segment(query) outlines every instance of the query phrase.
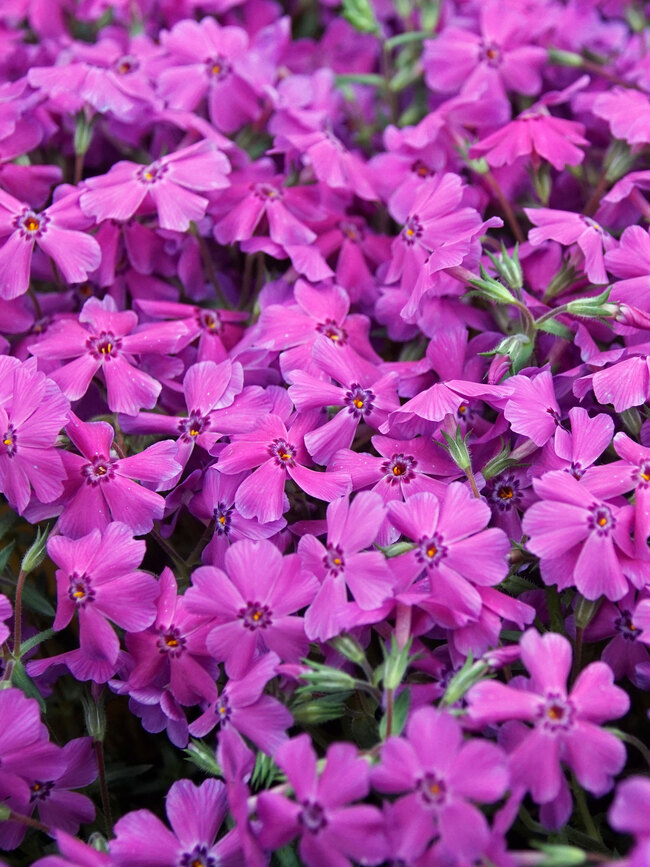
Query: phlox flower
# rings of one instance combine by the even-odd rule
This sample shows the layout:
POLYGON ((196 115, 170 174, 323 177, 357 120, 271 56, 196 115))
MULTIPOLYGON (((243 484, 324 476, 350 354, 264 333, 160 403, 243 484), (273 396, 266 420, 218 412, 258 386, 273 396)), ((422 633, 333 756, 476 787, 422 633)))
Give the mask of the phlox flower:
POLYGON ((69 403, 55 383, 36 370, 33 360, 23 363, 11 356, 1 355, 0 360, 0 487, 12 508, 22 513, 28 505, 32 490, 41 503, 50 503, 62 493, 65 470, 56 443, 57 436, 69 418, 69 403))
POLYGON ((610 638, 601 655, 602 661, 609 665, 617 682, 625 677, 642 689, 642 684, 637 672, 637 665, 650 663, 649 651, 645 644, 650 644, 650 622, 648 601, 647 597, 642 597, 638 603, 635 600, 638 593, 633 588, 615 604, 605 599, 583 633, 586 641, 601 641, 610 638))
POLYGON ((189 780, 179 780, 172 785, 166 797, 166 812, 172 831, 147 809, 128 813, 117 822, 114 829, 115 837, 110 844, 111 864, 121 867, 173 867, 180 865, 191 867, 210 867, 215 864, 234 867, 242 862, 236 832, 231 832, 214 842, 227 813, 226 788, 223 782, 208 778, 198 786, 189 780))
POLYGON ((315 752, 308 736, 304 734, 288 741, 279 748, 274 757, 277 764, 284 771, 295 794, 295 801, 273 792, 262 792, 257 798, 257 812, 262 825, 259 837, 262 845, 270 849, 281 848, 299 835, 298 851, 303 862, 309 867, 320 867, 324 864, 335 863, 341 867, 349 867, 351 859, 372 865, 382 863, 388 854, 382 814, 375 806, 350 804, 365 797, 369 790, 369 768, 367 762, 359 756, 355 745, 337 742, 328 748, 324 770, 318 775, 315 752))
POLYGON ((378 551, 365 550, 373 544, 385 514, 385 508, 378 494, 370 492, 360 492, 351 503, 347 497, 333 501, 327 508, 327 545, 325 546, 312 535, 303 535, 297 547, 304 566, 322 582, 318 593, 305 615, 305 627, 308 638, 323 641, 339 633, 345 627, 348 602, 347 588, 361 610, 377 609, 391 594, 394 580, 384 556, 378 551))
POLYGON ((561 423, 560 409, 555 396, 552 374, 547 370, 539 373, 532 379, 522 375, 511 377, 506 381, 511 392, 504 409, 504 416, 509 421, 513 431, 528 437, 538 446, 542 446, 552 438, 561 423))
POLYGON ((204 701, 214 701, 217 691, 214 674, 216 667, 208 657, 205 647, 205 638, 210 626, 204 613, 197 615, 188 609, 185 597, 179 597, 176 580, 171 570, 165 568, 161 574, 159 582, 160 591, 157 602, 157 611, 154 623, 145 631, 127 633, 126 645, 134 663, 125 686, 121 691, 136 694, 151 687, 168 687, 171 697, 181 705, 194 705, 204 701))
POLYGON ((55 829, 52 834, 56 840, 61 855, 48 855, 34 862, 34 867, 112 867, 113 862, 108 854, 100 851, 61 830, 55 829))
POLYGON ((592 380, 593 391, 598 402, 602 405, 612 404, 616 412, 622 412, 632 407, 640 406, 646 402, 650 396, 650 358, 647 352, 643 352, 643 346, 633 346, 628 350, 621 353, 621 349, 613 351, 624 355, 622 359, 593 373, 592 380))
POLYGON ((0 238, 5 239, 0 249, 0 298, 11 299, 25 293, 29 285, 31 262, 35 244, 54 261, 64 279, 70 283, 81 283, 99 266, 101 259, 100 247, 95 239, 83 231, 88 227, 89 221, 79 210, 78 193, 63 196, 51 206, 38 213, 9 194, 0 190, 0 238))
POLYGON ((305 464, 310 462, 304 443, 304 424, 300 423, 300 417, 294 417, 294 423, 289 432, 280 416, 271 413, 260 421, 254 431, 249 434, 235 435, 219 455, 218 467, 221 472, 231 474, 258 468, 240 484, 235 497, 235 504, 244 517, 257 519, 262 523, 281 519, 284 509, 284 489, 287 478, 291 478, 302 491, 321 500, 330 501, 347 493, 350 488, 349 476, 343 472, 329 471, 321 473, 307 468, 305 464))
POLYGON ((242 678, 258 656, 272 650, 284 661, 296 662, 307 653, 308 643, 304 630, 303 618, 295 613, 312 602, 318 589, 316 579, 303 568, 298 554, 283 556, 273 544, 266 540, 252 541, 246 539, 233 543, 225 555, 225 572, 209 566, 200 567, 192 574, 192 585, 185 595, 188 611, 212 618, 206 647, 216 660, 225 662, 226 673, 231 677, 242 678))
POLYGON ((272 755, 279 746, 287 739, 286 730, 294 722, 291 713, 281 702, 269 695, 264 695, 263 691, 267 683, 276 676, 277 667, 280 660, 276 653, 270 652, 263 656, 249 668, 248 672, 240 679, 230 678, 217 699, 195 720, 189 725, 189 733, 196 737, 203 737, 214 728, 218 727, 220 733, 230 726, 250 740, 262 751, 272 755))
POLYGON ((109 219, 127 221, 142 207, 148 212, 157 210, 160 228, 186 232, 191 221, 197 222, 205 216, 208 200, 199 193, 222 189, 228 186, 229 160, 211 142, 202 141, 145 165, 124 161, 117 162, 107 174, 87 179, 80 201, 82 211, 99 222, 109 219))
POLYGON ((166 481, 177 476, 181 469, 175 458, 176 444, 170 441, 156 443, 138 454, 123 458, 116 455, 112 448, 114 436, 113 428, 105 422, 84 423, 73 414, 65 430, 80 455, 65 451, 62 455, 67 474, 63 493, 58 502, 57 508, 60 512, 58 527, 61 533, 77 538, 96 528, 103 529, 112 521, 119 521, 127 525, 136 536, 151 531, 154 520, 161 520, 164 512, 164 500, 162 496, 132 480, 137 479, 153 485, 164 486, 166 481))
POLYGON ((520 639, 521 659, 531 678, 511 685, 485 680, 471 688, 467 695, 469 717, 480 725, 521 719, 532 727, 518 727, 514 749, 509 753, 512 784, 526 786, 536 803, 546 805, 565 794, 566 783, 561 770, 561 763, 567 765, 575 774, 581 787, 600 797, 613 787, 613 777, 621 771, 625 763, 625 746, 616 736, 599 728, 603 722, 622 716, 629 709, 629 698, 624 690, 614 686, 611 669, 603 662, 590 663, 579 675, 572 689, 566 689, 573 655, 567 638, 554 633, 542 635, 530 628, 520 639))
POLYGON ((625 141, 631 145, 642 144, 650 142, 650 102, 647 93, 638 90, 621 87, 614 87, 598 95, 594 101, 592 110, 595 115, 607 121, 614 137, 625 141))
POLYGON ((101 371, 106 385, 108 407, 111 411, 134 415, 143 407, 154 407, 162 387, 159 382, 136 365, 135 356, 145 357, 175 351, 183 333, 182 325, 175 323, 162 323, 145 325, 138 329, 138 317, 134 311, 119 311, 112 297, 108 294, 102 301, 92 296, 84 305, 78 319, 60 318, 53 323, 43 338, 30 346, 30 351, 40 359, 72 359, 51 372, 50 376, 70 400, 78 400, 85 394, 93 378, 101 371))
POLYGON ((613 248, 616 242, 612 236, 590 217, 568 211, 563 211, 546 208, 524 208, 524 211, 535 227, 529 231, 528 238, 531 246, 537 246, 548 240, 554 240, 566 246, 576 243, 584 257, 584 266, 588 279, 594 284, 604 284, 608 280, 605 266, 604 253, 613 248))
MULTIPOLYGON (((41 721, 39 706, 35 699, 27 698, 20 689, 8 688, 0 691, 0 798, 5 805, 23 814, 28 811, 32 792, 30 787, 34 780, 57 780, 65 773, 67 761, 65 755, 59 747, 50 743, 47 728, 41 721)), ((25 825, 3 822, 0 828, 0 846, 4 849, 15 849, 24 837, 25 825)))
POLYGON ((159 594, 158 582, 150 575, 137 569, 145 553, 145 542, 133 538, 129 528, 118 522, 110 522, 102 534, 98 529, 76 540, 61 536, 52 536, 48 542, 48 554, 58 567, 56 574, 58 603, 53 628, 57 630, 64 629, 77 612, 79 620, 80 653, 66 662, 77 679, 104 682, 115 673, 119 650, 119 639, 107 621, 112 622, 124 629, 136 632, 147 628, 156 616, 155 602, 159 594))
POLYGON ((412 581, 420 580, 412 589, 425 597, 417 604, 431 613, 440 625, 452 628, 465 625, 478 617, 482 606, 482 600, 475 585, 490 587, 500 582, 508 572, 507 556, 510 550, 510 543, 505 533, 497 528, 485 529, 492 516, 486 501, 474 498, 467 487, 459 483, 451 483, 440 498, 427 492, 412 495, 402 503, 396 501, 389 503, 388 510, 391 521, 406 537, 414 541, 414 548, 403 556, 402 568, 412 581))
POLYGON ((613 601, 620 599, 627 591, 629 587, 625 572, 626 557, 633 557, 633 544, 630 536, 634 512, 631 506, 620 507, 602 500, 589 490, 588 481, 581 482, 565 471, 553 471, 534 481, 534 489, 541 500, 530 507, 524 517, 522 527, 528 537, 527 546, 530 551, 540 557, 542 579, 548 584, 557 584, 560 590, 574 584, 585 598, 593 601, 603 595, 613 601))
POLYGON ((214 521, 214 530, 212 538, 201 553, 204 564, 224 569, 226 552, 232 543, 242 539, 264 539, 272 537, 287 525, 284 518, 262 524, 256 518, 244 518, 235 506, 235 498, 238 487, 246 477, 247 473, 228 475, 219 471, 218 466, 210 466, 202 478, 201 489, 189 503, 189 511, 204 522, 214 521))
POLYGON ((624 862, 625 867, 643 867, 650 862, 650 824, 649 820, 650 812, 650 780, 641 776, 633 776, 623 781, 617 788, 614 800, 608 814, 609 824, 618 831, 633 835, 635 839, 635 845, 624 862))
POLYGON ((503 796, 508 786, 509 774, 506 755, 498 746, 479 740, 464 741, 461 726, 452 716, 429 707, 417 709, 410 717, 406 729, 406 737, 390 737, 382 746, 380 764, 372 768, 371 779, 373 788, 390 793, 409 792, 398 800, 403 809, 413 814, 428 831, 428 840, 440 836, 440 848, 448 853, 452 863, 470 863, 482 853, 489 842, 490 830, 484 815, 471 802, 492 803, 503 796))
POLYGON ((387 420, 388 414, 400 407, 397 392, 397 374, 393 372, 384 373, 355 353, 347 346, 342 347, 325 340, 315 341, 312 353, 313 362, 334 382, 328 382, 300 370, 293 370, 287 375, 291 384, 288 393, 298 411, 313 410, 328 407, 341 407, 334 417, 314 430, 305 434, 305 446, 315 461, 326 466, 338 448, 350 448, 359 424, 366 424, 376 429, 387 420))

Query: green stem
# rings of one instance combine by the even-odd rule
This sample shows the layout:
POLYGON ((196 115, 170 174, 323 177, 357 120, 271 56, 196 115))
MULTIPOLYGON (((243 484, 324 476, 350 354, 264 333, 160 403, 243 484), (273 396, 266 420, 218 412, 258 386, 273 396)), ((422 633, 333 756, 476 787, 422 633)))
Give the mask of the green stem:
POLYGON ((22 634, 22 598, 25 581, 28 573, 21 570, 19 574, 17 582, 14 609, 14 637, 13 654, 15 658, 19 657, 20 653, 22 634))
POLYGON ((96 739, 93 744, 98 767, 99 775, 100 792, 105 821, 106 832, 109 838, 112 834, 113 824, 109 793, 106 776, 104 756, 103 741, 96 739))
POLYGON ((390 737, 392 733, 393 721, 394 699, 394 689, 389 689, 386 689, 386 738, 390 737))
POLYGON ((579 785, 574 775, 572 773, 572 786, 574 794, 583 825, 589 837, 601 847, 603 846, 602 838, 596 826, 589 810, 584 790, 579 785))
POLYGON ((559 307, 553 309, 545 313, 536 320, 534 320, 534 325, 537 329, 543 323, 563 313, 567 312, 565 304, 559 307))
POLYGON ((159 546, 167 555, 184 580, 188 579, 187 568, 184 560, 179 557, 179 556, 164 538, 156 528, 152 528, 151 534, 159 546))

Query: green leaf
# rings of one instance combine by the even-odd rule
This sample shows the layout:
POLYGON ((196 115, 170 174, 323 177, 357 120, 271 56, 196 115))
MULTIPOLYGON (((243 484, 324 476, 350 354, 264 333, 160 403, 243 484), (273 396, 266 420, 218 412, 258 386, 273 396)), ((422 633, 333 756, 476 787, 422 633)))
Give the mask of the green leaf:
POLYGON ((272 863, 276 862, 281 867, 301 867, 301 864, 294 850, 291 846, 286 846, 275 851, 273 855, 273 859, 272 863))
POLYGON ((20 649, 20 656, 22 657, 33 648, 52 637, 56 632, 52 629, 47 629, 38 633, 22 643, 20 649))
POLYGON ((55 611, 47 598, 42 593, 27 582, 24 587, 23 592, 23 605, 40 614, 50 617, 55 617, 55 611))
POLYGON ((548 319, 539 324, 535 323, 536 330, 537 329, 571 341, 574 336, 570 329, 556 319, 548 319))
POLYGON ((11 528, 18 518, 17 514, 11 510, 7 510, 0 518, 0 539, 4 538, 5 535, 10 528, 11 528))
POLYGON ((0 551, 0 574, 4 571, 6 567, 15 545, 15 540, 13 540, 3 547, 0 551))

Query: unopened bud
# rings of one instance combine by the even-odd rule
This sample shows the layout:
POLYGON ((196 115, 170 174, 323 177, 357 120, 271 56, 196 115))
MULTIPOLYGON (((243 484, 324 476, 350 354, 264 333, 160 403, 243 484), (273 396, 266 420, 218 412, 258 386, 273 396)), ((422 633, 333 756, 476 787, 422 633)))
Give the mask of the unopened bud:
POLYGON ((566 310, 569 314, 591 318, 598 318, 603 319, 616 317, 619 311, 619 305, 607 302, 612 287, 608 287, 603 292, 596 296, 581 298, 568 302, 566 306, 566 310))
POLYGON ((616 305, 612 305, 617 307, 617 311, 614 316, 616 322, 627 326, 639 328, 645 330, 650 330, 650 315, 639 308, 631 306, 625 303, 619 303, 616 305))
POLYGON ((531 174, 535 192, 543 206, 547 206, 549 201, 551 190, 551 184, 550 165, 545 162, 540 165, 532 169, 531 174))
POLYGON ((548 58, 551 63, 558 65, 577 68, 581 67, 584 61, 581 55, 576 53, 558 49, 550 48, 548 51, 548 58))
POLYGON ((222 777, 223 773, 217 762, 214 749, 199 740, 191 739, 188 747, 184 750, 187 759, 197 766, 199 769, 213 777, 222 777))
POLYGON ((577 594, 574 610, 574 618, 576 627, 580 629, 585 629, 594 617, 600 606, 601 599, 591 600, 585 599, 582 595, 577 594))
POLYGON ((77 115, 75 126, 74 139, 74 151, 76 155, 81 156, 85 155, 89 148, 91 142, 93 125, 93 119, 89 120, 83 111, 77 115))
POLYGON ((483 478, 487 480, 499 475, 507 469, 517 464, 517 460, 512 460, 510 456, 511 452, 510 446, 506 443, 498 454, 484 465, 481 471, 483 478))
POLYGON ((38 567, 42 562, 46 555, 46 549, 49 533, 49 525, 42 529, 38 528, 36 537, 32 544, 24 556, 21 565, 21 570, 25 573, 29 573, 38 567))
POLYGON ((474 663, 471 653, 462 667, 451 680, 440 702, 440 707, 447 707, 460 701, 470 688, 484 678, 485 674, 488 672, 489 666, 487 662, 481 659, 474 663))
POLYGON ((344 633, 332 639, 329 643, 334 647, 334 649, 350 661, 358 665, 365 660, 365 652, 363 648, 353 636, 347 633, 344 633))
POLYGON ((460 427, 457 426, 455 434, 453 437, 444 431, 441 432, 446 442, 446 448, 451 458, 458 467, 464 471, 471 468, 471 459, 466 441, 462 435, 460 427))
POLYGON ((386 650, 385 646, 382 644, 384 656, 384 661, 382 677, 384 688, 395 690, 401 684, 412 659, 409 654, 412 643, 412 638, 410 638, 404 647, 400 647, 395 639, 391 641, 390 649, 386 650))
POLYGON ((372 5, 368 0, 343 0, 343 17, 358 31, 364 33, 379 33, 379 26, 372 5))
POLYGON ((502 340, 496 348, 495 352, 500 355, 508 356, 510 360, 511 373, 517 373, 527 365, 533 351, 534 345, 533 341, 527 334, 519 333, 507 337, 502 340))
POLYGON ((292 705, 291 709, 295 722, 302 725, 316 725, 343 717, 346 711, 344 701, 341 696, 327 695, 312 699, 308 701, 292 705))
POLYGON ((512 304, 516 300, 507 287, 497 280, 489 276, 489 275, 481 264, 480 269, 480 278, 476 277, 467 281, 478 290, 481 295, 496 303, 512 304))
POLYGON ((587 862, 587 853, 577 847, 559 844, 535 843, 536 847, 540 850, 541 860, 535 862, 536 867, 577 867, 587 862))
POLYGON ((105 853, 109 852, 108 840, 99 832, 93 832, 88 839, 88 845, 97 851, 105 853))
POLYGON ((619 413, 622 422, 633 438, 638 439, 640 435, 643 422, 641 416, 637 407, 631 407, 619 413))
POLYGON ((627 143, 621 140, 615 139, 608 148, 604 161, 607 181, 612 184, 627 174, 629 170, 638 157, 637 153, 633 154, 627 143))
POLYGON ((357 685, 354 677, 344 671, 323 664, 308 660, 303 661, 309 668, 300 674, 300 679, 306 681, 316 692, 330 692, 353 691, 357 685))
POLYGON ((508 253, 503 241, 500 256, 496 256, 490 253, 488 255, 500 277, 505 281, 510 288, 516 291, 520 290, 523 285, 523 274, 518 255, 518 245, 515 245, 512 255, 508 253))
POLYGON ((104 741, 106 730, 106 719, 103 695, 96 701, 92 698, 82 694, 81 698, 85 716, 86 728, 90 736, 96 741, 104 741))
POLYGON ((487 384, 492 385, 499 384, 502 380, 510 375, 511 371, 511 360, 508 354, 495 354, 488 369, 487 378, 487 384))

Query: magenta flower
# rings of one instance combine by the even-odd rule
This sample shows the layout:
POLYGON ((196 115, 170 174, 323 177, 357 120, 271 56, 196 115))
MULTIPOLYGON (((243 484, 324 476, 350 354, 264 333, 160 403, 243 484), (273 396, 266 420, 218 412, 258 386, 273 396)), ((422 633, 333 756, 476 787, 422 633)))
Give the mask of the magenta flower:
POLYGON ((591 218, 568 211, 553 210, 548 208, 524 208, 525 213, 536 228, 531 229, 528 236, 531 246, 537 246, 550 239, 557 241, 566 247, 576 242, 584 258, 584 268, 588 278, 592 283, 603 284, 607 282, 604 253, 616 246, 613 237, 591 218))
POLYGON ((108 854, 99 851, 61 830, 54 830, 53 835, 57 842, 61 855, 49 855, 34 862, 34 867, 112 867, 113 862, 108 854))
POLYGON ((332 406, 341 408, 334 417, 316 429, 305 434, 305 445, 314 461, 325 466, 339 449, 351 446, 359 424, 367 424, 377 430, 388 419, 388 414, 399 407, 399 399, 397 395, 397 373, 389 372, 384 374, 357 354, 347 346, 339 346, 330 341, 315 341, 311 356, 316 366, 338 385, 300 370, 293 370, 287 375, 291 384, 288 393, 298 411, 314 410, 332 406))
POLYGON ((236 435, 220 454, 218 461, 218 470, 227 474, 258 468, 240 484, 235 499, 236 506, 244 517, 257 519, 262 523, 279 520, 285 510, 284 486, 289 476, 300 489, 320 500, 331 501, 347 493, 351 487, 348 474, 334 471, 322 473, 309 469, 305 465, 309 460, 304 444, 304 425, 295 423, 289 432, 279 416, 272 413, 261 419, 253 433, 236 435))
POLYGON ((0 298, 12 299, 28 291, 32 256, 35 244, 53 260, 65 280, 70 283, 79 283, 87 279, 88 275, 99 266, 101 259, 100 247, 96 240, 82 230, 88 227, 89 222, 79 210, 77 193, 61 197, 56 203, 39 213, 35 211, 4 191, 0 191, 0 237, 6 239, 0 249, 0 298))
POLYGON ((547 370, 539 373, 532 379, 522 375, 514 376, 507 380, 508 386, 512 391, 504 410, 504 415, 509 422, 513 431, 528 437, 538 446, 543 446, 555 433, 561 423, 560 411, 554 391, 552 374, 547 370))
POLYGON ((380 764, 372 768, 371 779, 373 787, 383 792, 393 793, 410 792, 397 802, 427 828, 429 840, 439 836, 441 847, 459 860, 470 863, 482 853, 489 842, 490 830, 484 815, 470 802, 493 803, 504 795, 509 783, 509 774, 505 752, 495 745, 477 740, 464 742, 462 729, 457 721, 447 714, 427 707, 416 710, 408 721, 405 738, 391 737, 382 746, 380 764))
MULTIPOLYGON (((169 688, 170 694, 179 705, 194 705, 204 701, 212 702, 216 698, 217 690, 215 679, 216 667, 208 656, 205 647, 206 634, 210 627, 204 614, 198 615, 190 611, 183 596, 179 597, 176 579, 170 569, 165 568, 161 574, 159 584, 160 592, 157 602, 157 613, 153 625, 145 631, 127 633, 126 646, 133 659, 134 664, 125 686, 121 691, 134 694, 138 700, 144 697, 146 689, 160 697, 160 686, 169 688)), ((161 704, 168 706, 163 696, 161 704)))
POLYGON ((522 527, 528 537, 527 546, 530 551, 540 557, 542 579, 548 584, 557 584, 560 590, 574 584, 585 598, 594 600, 603 595, 613 601, 620 599, 629 589, 622 562, 633 555, 633 545, 630 537, 634 512, 631 506, 616 506, 600 499, 590 491, 588 483, 579 481, 565 471, 553 471, 534 481, 534 489, 541 500, 530 507, 524 517, 522 527))
POLYGON ((650 780, 640 776, 634 776, 622 781, 617 788, 615 798, 608 815, 609 822, 616 830, 633 835, 635 839, 635 845, 629 857, 625 861, 626 867, 642 867, 650 862, 650 780))
POLYGON ((262 825, 260 840, 263 846, 272 849, 283 847, 300 834, 298 850, 303 862, 309 867, 320 867, 324 864, 335 863, 341 867, 349 867, 351 859, 371 865, 382 863, 388 854, 381 813, 377 808, 365 805, 349 805, 369 794, 369 766, 352 744, 335 743, 327 751, 325 767, 320 775, 317 771, 316 755, 308 736, 303 734, 283 744, 274 756, 276 762, 286 774, 297 800, 293 801, 278 793, 262 792, 257 798, 257 812, 262 825))
POLYGON ((626 677, 637 686, 643 688, 642 680, 638 673, 638 666, 650 663, 649 649, 645 646, 650 643, 650 607, 645 597, 636 605, 636 591, 632 589, 615 604, 604 599, 596 614, 585 630, 584 635, 586 641, 599 641, 610 639, 602 651, 601 658, 612 669, 616 682, 626 677))
POLYGON ((202 559, 205 564, 215 566, 221 569, 225 569, 225 554, 232 543, 242 539, 260 540, 272 537, 286 526, 285 518, 263 524, 253 518, 244 518, 235 506, 235 496, 239 486, 246 477, 247 473, 228 475, 219 471, 218 466, 210 466, 206 471, 202 479, 201 489, 189 504, 189 511, 204 522, 214 521, 214 532, 211 540, 202 551, 202 559))
POLYGON ((62 494, 65 469, 55 442, 59 433, 69 418, 69 403, 54 383, 36 370, 33 360, 22 364, 14 357, 2 355, 0 361, 0 488, 12 508, 22 513, 28 505, 32 491, 41 503, 50 503, 62 494))
POLYGON ((166 812, 172 831, 147 809, 125 814, 115 825, 115 839, 110 842, 111 863, 119 867, 141 867, 146 864, 150 867, 211 867, 215 864, 235 867, 240 856, 236 832, 231 832, 215 843, 215 839, 225 817, 227 809, 226 788, 223 782, 208 778, 198 786, 189 780, 179 780, 172 785, 166 797, 166 812))
POLYGON ((112 521, 119 521, 129 526, 135 536, 151 531, 154 520, 161 520, 164 512, 164 500, 162 496, 133 481, 134 478, 153 485, 164 486, 166 481, 177 476, 181 469, 175 458, 176 444, 170 441, 156 443, 138 454, 123 458, 117 457, 112 448, 114 429, 105 422, 85 423, 73 415, 65 430, 80 454, 65 451, 62 455, 67 473, 63 494, 59 501, 60 516, 58 522, 60 532, 77 539, 96 528, 102 530, 112 521))
POLYGON ((544 48, 533 44, 536 29, 532 18, 522 19, 521 12, 514 7, 505 7, 497 2, 488 2, 479 7, 480 21, 479 34, 465 28, 447 26, 435 39, 425 42, 423 61, 427 85, 434 91, 453 92, 463 87, 466 92, 478 89, 485 80, 491 89, 510 90, 532 96, 541 90, 542 83, 541 72, 546 60, 544 48))
POLYGON ((244 28, 232 26, 221 27, 211 16, 198 21, 188 20, 179 21, 170 31, 161 33, 161 43, 170 56, 158 79, 158 91, 171 107, 194 110, 207 95, 210 120, 219 131, 233 133, 259 114, 259 97, 265 84, 270 84, 270 77, 251 50, 249 36, 244 28))
POLYGON ((579 675, 571 692, 567 687, 572 655, 570 643, 562 636, 551 632, 542 636, 530 628, 520 639, 521 659, 531 677, 517 688, 492 681, 484 681, 472 687, 467 695, 470 718, 481 725, 519 719, 530 724, 510 755, 512 784, 526 786, 536 803, 547 804, 557 798, 564 785, 561 761, 574 772, 581 786, 598 797, 613 788, 613 777, 623 769, 626 756, 622 740, 600 728, 603 722, 624 715, 629 707, 629 699, 625 691, 613 685, 613 675, 608 666, 601 662, 590 663, 579 675))
POLYGON ((441 498, 429 493, 414 494, 402 502, 389 502, 388 510, 391 521, 405 536, 415 542, 415 547, 401 558, 403 574, 408 575, 411 582, 420 582, 412 589, 426 594, 425 600, 419 603, 425 610, 430 611, 441 625, 454 628, 476 619, 483 603, 475 585, 491 587, 504 579, 508 571, 507 556, 510 550, 510 543, 505 533, 497 528, 485 529, 491 518, 490 508, 485 501, 473 498, 470 489, 459 483, 451 483, 441 498))
POLYGON ((268 652, 252 665, 246 674, 240 679, 230 678, 219 696, 189 727, 189 732, 194 736, 203 737, 216 726, 220 732, 231 727, 250 740, 262 751, 272 755, 287 738, 286 729, 294 723, 291 713, 281 702, 269 695, 264 695, 263 691, 267 683, 276 676, 279 658, 274 652, 268 652))
POLYGON ((157 160, 147 166, 125 161, 116 163, 107 174, 88 179, 85 183, 86 189, 81 195, 80 204, 84 213, 100 221, 111 219, 126 221, 142 208, 146 212, 157 210, 160 228, 185 232, 191 221, 197 222, 205 216, 208 200, 199 193, 227 188, 230 165, 226 157, 211 142, 202 141, 157 160))
MULTIPOLYGON (((602 405, 612 404, 616 412, 622 412, 632 407, 640 406, 646 402, 650 396, 650 359, 646 353, 637 356, 638 349, 634 346, 629 350, 625 352, 625 356, 622 360, 594 373, 592 377, 592 382, 594 393, 598 402, 602 405)), ((622 350, 613 350, 620 354, 622 350)))
POLYGON ((283 661, 296 662, 307 653, 308 642, 304 632, 303 619, 294 613, 309 605, 317 592, 317 582, 302 566, 297 554, 283 556, 269 540, 240 540, 231 546, 225 554, 226 573, 209 566, 201 567, 192 574, 192 587, 185 593, 188 611, 212 618, 206 647, 216 660, 225 662, 226 673, 231 677, 241 678, 249 671, 252 662, 260 655, 273 650, 283 661))
POLYGON ((70 400, 78 400, 85 394, 94 376, 101 371, 106 384, 107 400, 110 410, 134 416, 142 407, 154 407, 161 390, 161 383, 136 366, 135 356, 146 357, 175 351, 184 333, 180 323, 166 323, 138 326, 137 314, 132 311, 119 311, 112 297, 108 295, 102 301, 93 297, 86 302, 79 316, 79 321, 61 318, 54 322, 43 339, 31 344, 30 351, 41 359, 73 359, 51 373, 51 377, 70 400))
POLYGON ((116 672, 120 641, 107 620, 128 631, 137 632, 147 628, 156 617, 156 600, 159 594, 158 584, 152 576, 138 569, 145 552, 145 542, 133 539, 130 529, 122 523, 111 522, 102 534, 96 529, 87 535, 75 540, 60 536, 52 536, 48 542, 48 554, 58 567, 56 574, 58 603, 53 628, 59 630, 67 626, 76 612, 79 618, 80 653, 70 669, 78 679, 104 682, 116 672))
POLYGON ((592 110, 595 115, 607 121, 614 137, 623 140, 632 145, 650 142, 650 104, 646 92, 620 87, 614 87, 598 95, 594 101, 592 110))
POLYGON ((305 535, 300 540, 298 550, 304 566, 319 579, 321 586, 305 617, 305 626, 308 639, 324 641, 342 631, 348 606, 348 588, 361 610, 371 610, 377 608, 390 596, 394 583, 387 561, 379 551, 364 551, 373 544, 385 515, 385 508, 379 495, 371 492, 362 492, 350 503, 347 497, 331 502, 327 510, 327 547, 311 535, 305 535))

